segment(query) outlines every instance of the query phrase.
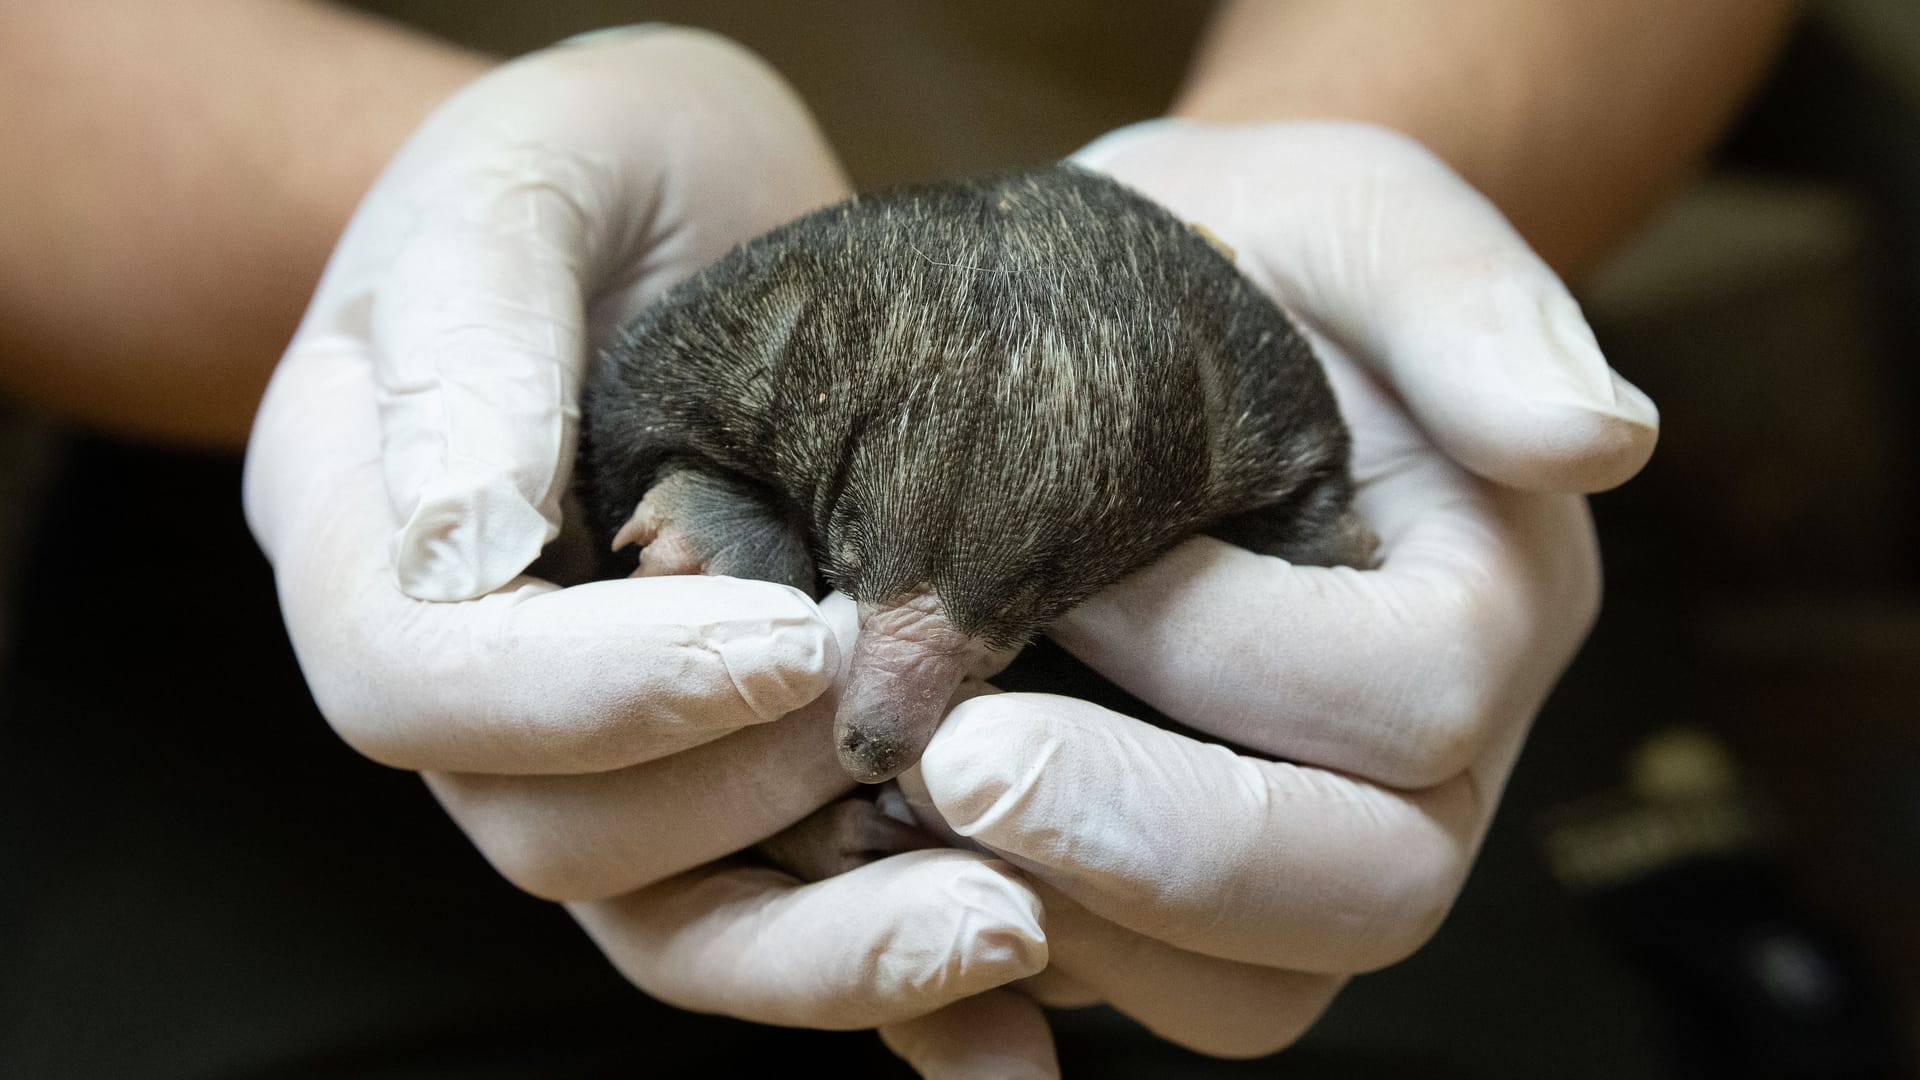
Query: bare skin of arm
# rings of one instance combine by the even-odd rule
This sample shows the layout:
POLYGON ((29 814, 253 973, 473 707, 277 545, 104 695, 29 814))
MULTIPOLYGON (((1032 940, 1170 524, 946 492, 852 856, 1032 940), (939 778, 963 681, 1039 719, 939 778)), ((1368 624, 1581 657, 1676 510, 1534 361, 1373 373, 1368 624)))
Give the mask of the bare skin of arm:
MULTIPOLYGON (((235 448, 244 440, 259 394, 351 209, 392 152, 435 105, 490 62, 385 23, 306 0, 202 0, 161 6, 133 0, 74 0, 0 7, 0 159, 31 166, 0 170, 0 390, 94 425, 179 442, 235 448)), ((1419 138, 1492 198, 1559 271, 1577 275, 1688 173, 1765 66, 1791 15, 1785 0, 1623 0, 1598 6, 1575 0, 1471 0, 1443 5, 1377 0, 1237 0, 1219 15, 1174 113, 1218 122, 1333 116, 1379 123, 1419 138)))
POLYGON ((1404 0, 1232 0, 1215 17, 1172 114, 1192 119, 1225 122, 1315 118, 1352 119, 1380 124, 1418 139, 1495 202, 1542 256, 1563 276, 1578 277, 1696 168, 1768 65, 1791 21, 1795 6, 1788 0, 1609 0, 1472 0, 1415 4, 1404 0))
POLYGON ((489 61, 367 17, 304 0, 207 0, 157 5, 137 0, 67 0, 0 7, 0 159, 12 164, 0 172, 0 391, 97 426, 178 443, 241 447, 265 382, 301 314, 340 229, 381 167, 434 106, 489 65, 489 61))

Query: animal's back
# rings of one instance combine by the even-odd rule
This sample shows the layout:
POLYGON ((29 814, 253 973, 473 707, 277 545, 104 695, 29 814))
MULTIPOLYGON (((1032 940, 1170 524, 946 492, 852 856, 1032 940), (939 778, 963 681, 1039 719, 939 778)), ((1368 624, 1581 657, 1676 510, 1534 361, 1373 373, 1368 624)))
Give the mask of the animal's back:
POLYGON ((633 325, 591 381, 582 412, 586 500, 613 547, 642 546, 637 573, 715 573, 770 578, 813 590, 820 577, 859 600, 861 624, 835 718, 835 747, 850 775, 879 782, 918 759, 962 677, 1042 630, 1070 607, 1202 529, 1256 551, 1308 562, 1364 562, 1368 537, 1352 513, 1347 438, 1322 371, 1286 318, 1204 238, 1157 206, 1110 181, 1065 167, 993 180, 912 188, 819 211, 740 248, 667 296, 633 325))
MULTIPOLYGON (((671 403, 663 420, 697 456, 767 484, 790 501, 818 541, 832 533, 836 514, 890 534, 886 546, 847 536, 814 552, 827 578, 883 591, 926 576, 966 618, 969 581, 1068 582, 1073 602, 1199 529, 1345 471, 1346 441, 1318 366, 1281 314, 1205 238, 1155 205, 1102 176, 1061 167, 978 182, 930 185, 862 199, 811 215, 738 249, 635 323, 595 385, 603 414, 624 397, 671 403), (688 302, 719 294, 725 304, 688 302)), ((626 475, 650 472, 679 449, 617 464, 626 475)))

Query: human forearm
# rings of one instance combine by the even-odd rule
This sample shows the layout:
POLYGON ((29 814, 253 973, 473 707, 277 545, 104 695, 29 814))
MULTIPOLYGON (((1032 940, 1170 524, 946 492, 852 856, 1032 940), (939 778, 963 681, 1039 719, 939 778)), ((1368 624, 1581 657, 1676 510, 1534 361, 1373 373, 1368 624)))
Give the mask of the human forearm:
POLYGON ((1212 122, 1325 117, 1362 120, 1398 130, 1421 141, 1495 202, 1543 256, 1562 274, 1576 275, 1592 263, 1697 164, 1762 72, 1790 19, 1791 0, 1618 0, 1601 5, 1575 0, 1456 0, 1447 4, 1381 0, 1232 0, 1216 18, 1173 113, 1212 122))
POLYGON ((292 331, 338 232, 374 175, 431 107, 487 66, 484 60, 368 18, 314 3, 212 0, 166 5, 95 0, 57 4, 17 4, 0 13, 0 158, 12 163, 0 180, 0 389, 85 421, 133 433, 207 445, 238 446, 244 438, 262 387, 292 331))

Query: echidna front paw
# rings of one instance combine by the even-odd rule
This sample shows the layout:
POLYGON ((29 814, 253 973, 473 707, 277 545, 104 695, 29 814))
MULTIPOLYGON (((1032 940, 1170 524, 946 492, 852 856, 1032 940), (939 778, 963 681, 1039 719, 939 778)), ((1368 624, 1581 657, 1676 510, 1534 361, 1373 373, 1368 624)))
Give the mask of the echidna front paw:
POLYGON ((633 577, 690 574, 709 574, 774 581, 817 595, 815 568, 800 524, 777 506, 766 492, 745 481, 684 467, 659 479, 640 501, 630 518, 616 533, 611 544, 615 552, 635 544, 643 547, 633 577))
POLYGON ((677 523, 672 507, 684 502, 695 483, 690 479, 698 474, 682 470, 664 479, 646 493, 629 519, 614 536, 611 546, 615 552, 636 544, 642 547, 638 565, 631 576, 642 577, 705 573, 708 560, 702 544, 677 523))

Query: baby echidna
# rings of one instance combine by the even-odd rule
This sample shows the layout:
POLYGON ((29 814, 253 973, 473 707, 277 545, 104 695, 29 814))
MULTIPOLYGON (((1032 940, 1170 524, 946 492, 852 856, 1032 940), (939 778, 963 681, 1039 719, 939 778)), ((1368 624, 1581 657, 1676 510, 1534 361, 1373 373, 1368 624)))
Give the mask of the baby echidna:
POLYGON ((613 548, 642 545, 637 573, 713 573, 786 582, 817 596, 828 585, 859 601, 860 631, 834 731, 840 761, 856 779, 878 783, 918 760, 964 674, 995 652, 1018 647, 1071 607, 1199 531, 1298 563, 1365 565, 1373 540, 1353 513, 1348 438, 1321 367, 1287 319, 1207 237, 1116 182, 1068 165, 980 181, 934 184, 857 198, 806 216, 738 248, 643 313, 604 357, 584 393, 580 489, 598 537, 613 548))

